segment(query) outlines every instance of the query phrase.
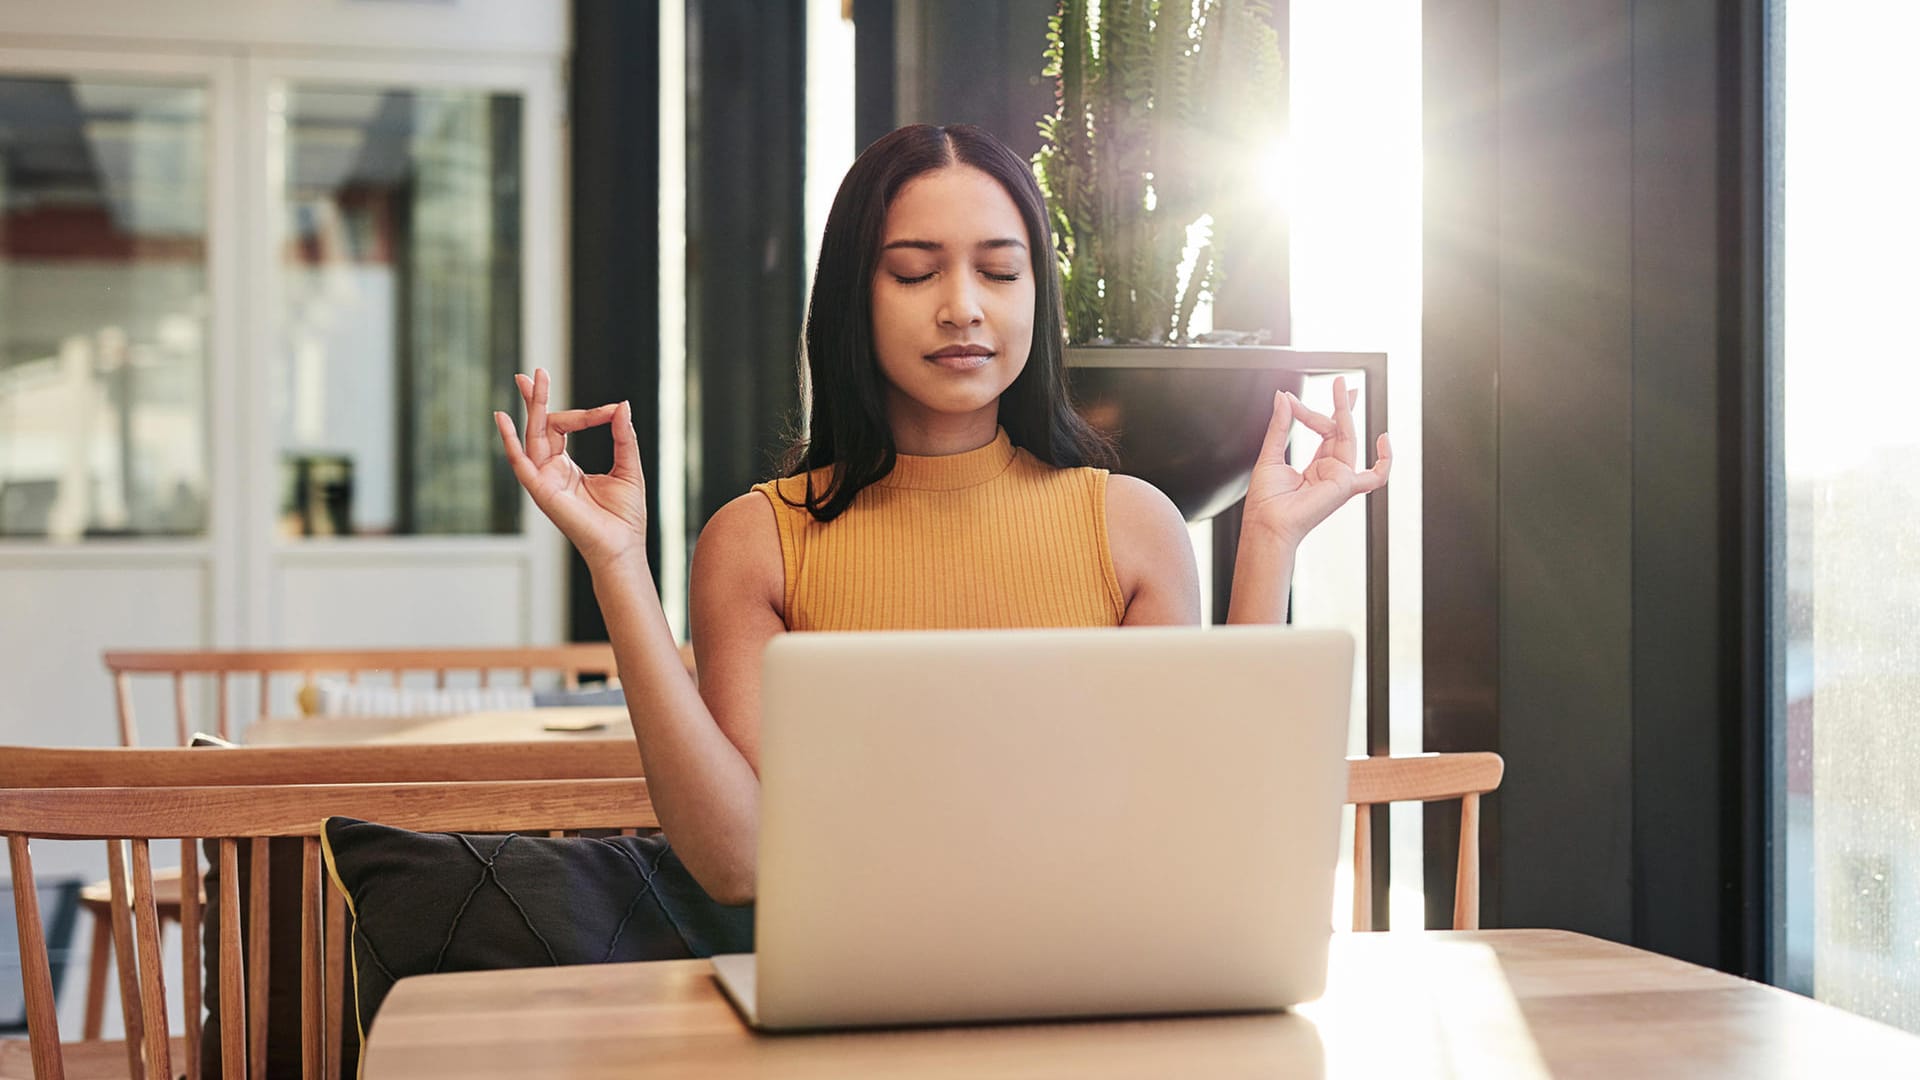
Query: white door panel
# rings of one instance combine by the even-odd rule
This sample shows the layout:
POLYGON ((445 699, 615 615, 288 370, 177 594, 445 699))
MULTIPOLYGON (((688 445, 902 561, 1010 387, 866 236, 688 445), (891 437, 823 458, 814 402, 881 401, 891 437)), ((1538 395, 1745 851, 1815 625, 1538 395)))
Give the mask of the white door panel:
MULTIPOLYGON (((0 696, 0 745, 115 745, 119 741, 117 716, 111 682, 100 659, 104 641, 127 647, 178 647, 208 642, 210 581, 204 558, 187 555, 168 559, 128 558, 125 565, 50 565, 16 557, 0 565, 0 592, 7 614, 0 621, 0 661, 6 693, 0 696)), ((135 705, 141 740, 144 745, 171 745, 175 742, 171 688, 166 680, 148 679, 139 687, 135 705)))
POLYGON ((351 565, 311 562, 289 555, 278 575, 277 646, 323 648, 351 639, 355 645, 407 647, 429 643, 448 646, 508 645, 526 640, 526 609, 522 599, 529 593, 525 558, 473 556, 357 560, 351 565))

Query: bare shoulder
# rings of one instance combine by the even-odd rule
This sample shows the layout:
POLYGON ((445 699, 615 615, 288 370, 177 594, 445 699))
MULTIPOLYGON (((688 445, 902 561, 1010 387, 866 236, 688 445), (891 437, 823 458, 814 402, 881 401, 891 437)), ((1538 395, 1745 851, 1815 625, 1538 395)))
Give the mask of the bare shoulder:
POLYGON ((744 590, 769 599, 777 609, 783 605, 784 568, 777 522, 770 501, 758 491, 748 491, 724 504, 705 524, 694 550, 691 586, 697 591, 705 591, 702 586, 717 585, 731 594, 744 590))
POLYGON ((1184 531, 1184 522, 1171 499, 1149 482, 1134 476, 1115 473, 1109 475, 1105 491, 1110 529, 1124 524, 1127 528, 1164 529, 1177 527, 1184 531))
POLYGON ((1153 485, 1137 477, 1113 473, 1105 486, 1109 545, 1117 577, 1128 606, 1127 622, 1198 622, 1198 574, 1185 521, 1171 499, 1153 485))

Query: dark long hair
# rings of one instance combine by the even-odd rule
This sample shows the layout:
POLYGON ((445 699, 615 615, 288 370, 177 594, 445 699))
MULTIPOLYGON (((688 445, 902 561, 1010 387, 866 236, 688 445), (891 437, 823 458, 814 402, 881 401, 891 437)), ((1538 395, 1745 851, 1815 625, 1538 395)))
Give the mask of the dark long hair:
POLYGON ((1013 443, 1054 467, 1113 464, 1112 444, 1081 417, 1070 401, 1064 364, 1064 327, 1060 283, 1043 197, 1028 164, 980 127, 970 125, 901 127, 873 143, 855 161, 838 189, 827 220, 808 309, 804 340, 813 393, 808 438, 795 438, 783 462, 787 477, 830 466, 831 478, 823 491, 809 483, 804 505, 817 521, 832 521, 866 488, 893 469, 897 453, 885 409, 885 386, 873 342, 871 299, 887 211, 900 189, 913 178, 949 165, 965 164, 992 176, 1012 198, 1025 224, 1036 283, 1032 346, 1026 366, 1000 397, 999 421, 1013 443))

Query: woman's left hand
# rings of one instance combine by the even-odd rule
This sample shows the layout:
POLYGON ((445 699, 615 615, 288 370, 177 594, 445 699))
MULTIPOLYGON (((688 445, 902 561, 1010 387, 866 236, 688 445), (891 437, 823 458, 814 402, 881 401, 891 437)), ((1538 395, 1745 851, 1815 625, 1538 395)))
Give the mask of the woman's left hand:
POLYGON ((1296 546, 1303 537, 1354 495, 1374 491, 1386 484, 1392 461, 1388 435, 1378 435, 1376 463, 1369 469, 1360 469, 1352 409, 1359 391, 1347 391, 1344 377, 1338 377, 1334 387, 1335 408, 1331 417, 1310 410, 1289 392, 1276 392, 1272 421, 1252 471, 1242 527, 1243 531, 1257 529, 1268 533, 1281 543, 1296 546), (1291 467, 1284 458, 1293 420, 1297 419, 1323 439, 1312 460, 1302 470, 1291 467))

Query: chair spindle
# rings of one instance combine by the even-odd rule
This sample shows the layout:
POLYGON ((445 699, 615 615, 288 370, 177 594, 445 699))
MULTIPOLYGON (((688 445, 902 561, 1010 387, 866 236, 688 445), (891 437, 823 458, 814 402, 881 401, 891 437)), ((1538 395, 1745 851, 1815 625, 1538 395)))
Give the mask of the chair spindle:
POLYGON ((203 1004, 202 969, 202 925, 201 882, 198 841, 192 838, 181 839, 181 919, 183 962, 183 1003, 185 1022, 185 1075, 196 1080, 200 1075, 200 1041, 202 1026, 201 1012, 203 1004))
POLYGON ((177 745, 184 746, 190 741, 190 724, 186 696, 186 672, 176 670, 173 674, 173 696, 177 741, 177 745))
POLYGON ((320 848, 317 838, 306 837, 302 839, 301 980, 301 1021, 303 1080, 320 1080, 323 1058, 322 1043, 324 1023, 321 1014, 321 891, 323 884, 320 862, 320 848))
POLYGON ((221 892, 218 901, 221 920, 220 931, 221 1062, 223 1080, 246 1080, 246 1018, 245 983, 242 966, 237 840, 227 837, 218 841, 221 892))
POLYGON ((133 911, 136 932, 138 977, 141 990, 141 1014, 147 1075, 158 1078, 173 1077, 159 926, 155 902, 150 846, 146 838, 131 839, 133 911))
POLYGON ((126 851, 121 840, 107 840, 110 896, 110 917, 125 1032, 125 1043, 129 1065, 128 1075, 135 1080, 144 1080, 141 1048, 144 1042, 143 1015, 139 1007, 138 964, 133 937, 126 851))
POLYGON ((31 1059, 36 1077, 64 1080, 64 1068, 56 1015, 53 1005, 53 988, 27 837, 9 834, 7 838, 18 938, 23 964, 21 973, 26 997, 31 1059))
POLYGON ((248 1038, 248 1054, 251 1076, 264 1078, 267 1074, 268 997, 270 968, 269 884, 270 880, 269 840, 265 837, 254 837, 250 839, 249 928, 247 956, 248 1038))
POLYGON ((1371 807, 1366 804, 1356 804, 1354 817, 1353 876, 1353 931, 1368 931, 1373 929, 1371 850, 1371 807))

